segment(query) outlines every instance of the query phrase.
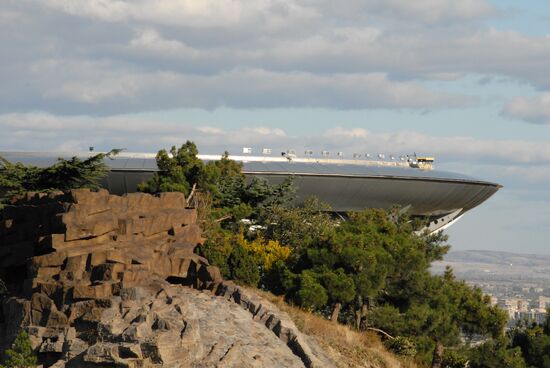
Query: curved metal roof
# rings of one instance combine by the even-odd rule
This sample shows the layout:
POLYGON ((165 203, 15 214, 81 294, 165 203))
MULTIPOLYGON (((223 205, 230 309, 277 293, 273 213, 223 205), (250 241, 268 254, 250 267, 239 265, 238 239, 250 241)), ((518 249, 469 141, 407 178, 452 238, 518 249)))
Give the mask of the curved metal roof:
MULTIPOLYGON (((401 166, 383 166, 355 164, 340 164, 333 160, 331 164, 313 160, 308 162, 298 161, 280 160, 273 160, 265 161, 243 161, 243 172, 253 174, 309 175, 354 177, 375 177, 453 181, 468 182, 499 187, 498 184, 481 180, 462 174, 438 170, 424 170, 401 166)), ((96 152, 0 152, 1 156, 12 162, 19 162, 40 167, 50 166, 56 162, 59 157, 67 158, 75 156, 84 158, 96 154, 96 152)), ((128 153, 124 152, 110 159, 105 159, 105 163, 113 170, 158 171, 155 159, 155 154, 147 153, 128 153)))
MULTIPOLYGON (((249 177, 262 177, 273 183, 279 183, 289 176, 294 176, 299 201, 311 196, 315 196, 330 204, 335 212, 343 212, 371 208, 388 208, 394 205, 410 208, 412 214, 421 216, 440 217, 456 211, 460 215, 482 203, 494 194, 502 186, 490 182, 478 180, 465 175, 437 170, 424 170, 411 168, 401 164, 384 163, 387 166, 378 166, 372 162, 345 163, 333 160, 329 163, 313 160, 289 160, 273 157, 261 158, 238 157, 243 163, 243 172, 249 177)), ((112 159, 106 159, 105 163, 111 168, 111 173, 104 179, 104 184, 112 193, 119 194, 136 191, 138 185, 152 176, 158 170, 154 154, 132 154, 124 153, 112 159)), ((40 166, 48 166, 56 162, 58 157, 89 157, 96 152, 68 153, 0 152, 0 155, 12 162, 18 162, 40 166)), ((213 160, 220 156, 202 156, 206 160, 213 160)))
POLYGON ((436 170, 425 170, 396 166, 396 167, 352 165, 346 164, 300 163, 302 162, 245 162, 243 165, 243 172, 248 173, 265 174, 270 173, 274 174, 295 175, 339 176, 346 177, 367 177, 390 178, 415 179, 420 179, 444 181, 454 181, 476 183, 484 185, 499 186, 498 184, 479 180, 466 175, 451 172, 436 170))

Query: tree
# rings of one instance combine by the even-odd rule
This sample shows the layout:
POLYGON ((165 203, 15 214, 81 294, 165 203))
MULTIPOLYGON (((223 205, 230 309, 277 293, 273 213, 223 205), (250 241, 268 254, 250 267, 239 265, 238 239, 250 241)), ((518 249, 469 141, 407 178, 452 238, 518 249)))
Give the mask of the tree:
POLYGON ((512 331, 512 348, 520 349, 528 365, 533 367, 550 368, 550 310, 547 310, 545 322, 539 325, 535 325, 525 328, 517 328, 512 331))
POLYGON ((284 181, 281 185, 271 185, 265 180, 257 178, 247 182, 242 171, 242 164, 230 159, 228 152, 224 153, 219 160, 205 162, 198 158, 198 150, 194 142, 188 141, 179 148, 173 146, 169 151, 161 150, 157 153, 156 160, 159 171, 148 181, 139 185, 138 189, 143 192, 154 193, 165 191, 178 191, 189 195, 193 187, 204 193, 208 193, 211 207, 208 212, 214 217, 232 219, 231 224, 235 224, 243 218, 257 218, 260 212, 275 205, 291 201, 294 194, 292 179, 284 181))
POLYGON ((239 283, 255 287, 259 284, 260 276, 258 266, 251 254, 239 244, 234 244, 234 247, 228 259, 229 272, 232 279, 239 283))
MULTIPOLYGON (((522 356, 522 352, 519 347, 510 347, 509 340, 505 336, 495 339, 491 339, 479 346, 472 348, 469 352, 469 360, 471 368, 525 368, 526 364, 522 356)), ((543 365, 533 365, 533 367, 538 367, 543 368, 543 365)))
POLYGON ((60 158, 54 165, 44 168, 18 163, 12 163, 0 156, 0 206, 8 202, 15 196, 24 194, 26 192, 39 192, 64 191, 77 188, 90 188, 95 189, 100 186, 100 182, 107 174, 109 169, 103 160, 111 158, 119 153, 122 149, 114 149, 106 153, 101 153, 85 159, 74 157, 68 160, 60 158))
POLYGON ((33 352, 31 344, 27 332, 23 331, 20 331, 16 338, 14 343, 11 349, 6 350, 5 354, 9 358, 5 361, 5 365, 0 365, 0 368, 21 368, 34 367, 37 363, 37 359, 33 352))
POLYGON ((303 271, 296 279, 298 282, 298 289, 295 295, 295 299, 298 304, 304 308, 311 311, 326 305, 328 298, 326 290, 319 282, 315 274, 310 271, 303 271))

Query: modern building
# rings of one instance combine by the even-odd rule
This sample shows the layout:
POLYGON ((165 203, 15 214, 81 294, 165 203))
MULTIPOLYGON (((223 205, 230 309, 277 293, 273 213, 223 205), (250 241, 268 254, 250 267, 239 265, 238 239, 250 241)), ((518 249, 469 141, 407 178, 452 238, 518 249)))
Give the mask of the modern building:
MULTIPOLYGON (((248 149, 243 156, 230 156, 231 159, 242 162, 244 174, 249 178, 257 177, 265 179, 271 183, 279 183, 292 176, 297 189, 297 201, 302 201, 308 197, 315 196, 331 205, 335 212, 340 213, 368 208, 388 208, 397 205, 415 215, 429 220, 428 231, 442 230, 457 220, 468 211, 484 202, 502 187, 498 184, 473 178, 460 174, 436 170, 432 168, 433 158, 402 157, 386 161, 385 156, 376 161, 369 159, 367 155, 362 160, 355 154, 352 159, 345 159, 343 153, 339 152, 336 159, 330 159, 324 150, 321 158, 314 158, 310 153, 304 158, 297 157, 294 151, 285 152, 280 156, 251 156, 252 149, 248 149)), ((125 152, 105 161, 111 170, 103 185, 113 193, 119 194, 136 191, 138 184, 148 179, 158 170, 154 154, 125 152)), ((86 157, 96 152, 88 152, 80 153, 0 152, 1 156, 12 162, 20 162, 37 166, 47 166, 53 164, 58 157, 86 157)), ((203 161, 219 160, 221 156, 209 155, 200 155, 203 161)))

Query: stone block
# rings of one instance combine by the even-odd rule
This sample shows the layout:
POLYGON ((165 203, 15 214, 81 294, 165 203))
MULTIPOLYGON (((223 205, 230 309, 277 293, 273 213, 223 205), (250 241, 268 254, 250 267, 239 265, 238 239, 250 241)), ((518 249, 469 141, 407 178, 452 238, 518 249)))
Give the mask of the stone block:
POLYGON ((110 250, 106 252, 106 261, 112 263, 130 264, 132 263, 131 256, 126 251, 119 249, 113 249, 115 250, 110 250))
POLYGON ((77 300, 82 299, 104 299, 112 296, 112 283, 105 282, 95 285, 88 286, 86 285, 77 285, 73 287, 73 298, 77 300))
POLYGON ((64 264, 66 257, 66 253, 62 251, 55 252, 44 255, 33 257, 30 261, 31 264, 36 267, 50 267, 61 266, 64 264))
POLYGON ((173 220, 174 226, 181 225, 189 225, 196 224, 198 216, 197 211, 196 209, 182 209, 178 210, 173 210, 171 211, 171 215, 173 220))
POLYGON ((72 202, 77 204, 92 205, 97 205, 107 203, 109 199, 109 193, 106 189, 101 189, 95 192, 94 192, 89 189, 82 188, 84 189, 74 189, 70 191, 70 198, 72 202))
POLYGON ((121 273, 126 269, 126 265, 118 263, 107 263, 96 266, 94 266, 91 273, 91 282, 100 281, 108 281, 117 280, 122 277, 121 273))
POLYGON ((194 255, 194 251, 197 245, 190 243, 178 242, 173 244, 172 244, 169 250, 168 249, 168 254, 170 257, 177 258, 181 258, 190 257, 194 255))
POLYGON ((114 231, 118 228, 118 221, 112 213, 108 212, 103 214, 95 215, 92 220, 91 217, 85 221, 81 222, 66 223, 65 241, 68 241, 96 237, 114 231))
POLYGON ((182 192, 164 192, 159 195, 161 209, 162 208, 184 209, 187 206, 185 196, 182 192))
POLYGON ((176 238, 177 240, 185 243, 196 244, 203 244, 204 240, 202 237, 202 232, 199 226, 194 224, 181 227, 174 228, 170 231, 176 238))
POLYGON ((106 262, 107 262, 107 253, 106 251, 104 252, 93 252, 91 255, 90 265, 93 267, 93 266, 97 266, 106 262))
POLYGON ((72 272, 76 275, 81 274, 86 271, 86 267, 88 258, 88 254, 84 254, 86 255, 83 255, 68 257, 65 265, 64 270, 72 272))
POLYGON ((169 214, 159 212, 155 214, 155 215, 151 217, 146 219, 148 221, 144 222, 143 235, 147 237, 156 234, 163 232, 168 232, 173 226, 173 217, 169 214))
POLYGON ((160 201, 155 197, 149 194, 143 193, 129 193, 124 195, 127 199, 128 212, 149 213, 160 208, 160 201))
POLYGON ((39 267, 36 271, 35 277, 42 280, 48 280, 52 279, 60 273, 61 269, 60 267, 39 267))
POLYGON ((40 293, 34 293, 31 298, 31 304, 30 302, 31 310, 31 324, 38 326, 46 326, 50 314, 52 310, 57 311, 54 301, 44 294, 40 293))

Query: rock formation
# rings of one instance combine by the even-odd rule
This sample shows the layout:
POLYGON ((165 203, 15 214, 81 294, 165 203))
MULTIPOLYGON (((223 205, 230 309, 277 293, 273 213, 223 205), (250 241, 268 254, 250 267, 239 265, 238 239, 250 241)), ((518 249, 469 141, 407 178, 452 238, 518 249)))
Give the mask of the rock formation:
POLYGON ((292 321, 271 304, 229 282, 222 280, 219 270, 194 252, 196 246, 203 243, 195 209, 186 208, 185 197, 180 193, 163 193, 157 196, 136 193, 116 197, 103 190, 96 192, 83 189, 47 195, 31 194, 5 208, 0 225, 0 278, 5 281, 11 296, 3 299, 0 311, 0 349, 7 347, 22 327, 27 331, 42 364, 55 367, 321 367, 332 365, 316 345, 297 330, 292 321))

